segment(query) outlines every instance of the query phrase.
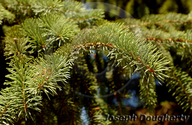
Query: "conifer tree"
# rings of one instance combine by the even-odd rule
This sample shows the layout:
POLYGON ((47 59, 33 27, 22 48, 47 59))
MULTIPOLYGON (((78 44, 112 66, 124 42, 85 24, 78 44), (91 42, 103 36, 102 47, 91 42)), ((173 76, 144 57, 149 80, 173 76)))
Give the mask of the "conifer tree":
POLYGON ((40 1, 36 0, 7 0, 1 0, 0 11, 1 12, 0 19, 5 35, 3 41, 5 45, 4 54, 8 63, 6 79, 5 84, 6 88, 0 90, 0 124, 44 124, 48 125, 56 124, 60 125, 71 124, 71 125, 82 124, 81 113, 83 107, 86 110, 88 115, 89 124, 129 124, 124 121, 104 121, 107 114, 116 115, 128 115, 122 103, 121 99, 128 99, 132 93, 127 93, 129 82, 126 77, 130 78, 134 73, 138 73, 140 77, 139 81, 140 95, 141 103, 152 112, 158 101, 156 91, 156 80, 160 84, 166 84, 178 103, 186 111, 191 111, 192 107, 192 99, 191 86, 192 88, 191 67, 191 40, 192 14, 181 14, 173 13, 154 15, 147 15, 140 19, 133 19, 129 18, 112 22, 104 20, 104 11, 96 9, 86 9, 82 3, 74 1, 50 0, 44 0, 40 1), (177 64, 178 59, 181 63, 187 61, 185 65, 181 66, 177 64), (117 101, 118 107, 111 101, 114 97, 117 101))

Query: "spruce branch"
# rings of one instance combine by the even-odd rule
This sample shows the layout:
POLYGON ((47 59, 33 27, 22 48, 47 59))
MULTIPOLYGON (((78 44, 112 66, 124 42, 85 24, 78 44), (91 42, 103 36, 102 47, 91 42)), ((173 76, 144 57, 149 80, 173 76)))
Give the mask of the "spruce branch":
POLYGON ((26 19, 22 25, 24 29, 25 33, 30 39, 31 44, 34 51, 38 53, 43 52, 48 52, 46 53, 52 52, 56 49, 62 45, 63 45, 68 42, 70 42, 73 37, 79 30, 78 26, 74 22, 70 21, 64 15, 51 13, 46 15, 41 16, 39 19, 26 19))
MULTIPOLYGON (((27 90, 27 87, 30 85, 26 82, 28 81, 28 76, 30 76, 28 67, 30 66, 27 63, 27 58, 14 56, 14 57, 9 64, 11 68, 8 68, 8 71, 12 74, 8 74, 6 77, 10 79, 10 81, 5 82, 5 85, 10 85, 10 87, 3 90, 1 94, 2 94, 3 97, 6 94, 10 94, 4 101, 6 102, 12 100, 14 103, 13 103, 8 107, 6 112, 4 112, 5 116, 8 115, 9 115, 11 109, 11 112, 12 116, 9 118, 12 119, 10 122, 14 122, 21 118, 25 118, 26 120, 32 118, 31 113, 31 111, 35 110, 36 111, 40 111, 40 109, 36 106, 41 105, 40 100, 41 102, 41 96, 35 95, 27 90), (14 104, 16 102, 17 103, 16 105, 14 104), (14 113, 12 113, 13 110, 14 113)), ((1 121, 5 122, 2 116, 1 121)))
POLYGON ((157 102, 157 96, 155 90, 155 83, 154 85, 155 81, 154 78, 150 76, 148 76, 145 74, 144 74, 140 81, 140 97, 141 101, 145 103, 145 107, 147 107, 150 111, 153 110, 153 109, 157 102))
POLYGON ((29 83, 34 83, 29 86, 29 90, 30 92, 35 94, 39 94, 43 92, 49 97, 49 95, 57 95, 56 89, 57 89, 61 90, 61 86, 60 86, 56 83, 58 82, 62 82, 63 84, 62 86, 65 86, 66 92, 67 93, 69 93, 69 87, 66 81, 70 77, 69 72, 70 74, 69 70, 71 67, 71 60, 66 60, 66 57, 61 56, 57 54, 52 54, 54 55, 47 55, 46 54, 45 59, 41 58, 39 60, 35 60, 34 64, 30 66, 31 71, 31 75, 32 74, 34 75, 30 77, 30 79, 29 83))
POLYGON ((39 14, 43 13, 44 15, 48 13, 53 12, 62 11, 63 4, 61 3, 64 3, 60 0, 43 0, 41 1, 34 1, 32 4, 32 8, 36 15, 39 14))
POLYGON ((132 74, 135 72, 139 72, 142 77, 140 94, 142 99, 143 98, 146 102, 146 106, 153 106, 157 103, 154 82, 155 79, 159 79, 161 81, 165 80, 165 78, 168 78, 168 75, 164 73, 164 72, 169 70, 167 66, 170 62, 170 61, 165 58, 163 54, 159 51, 157 47, 151 43, 147 43, 146 41, 141 41, 141 39, 136 37, 131 33, 127 33, 127 29, 125 31, 122 24, 118 24, 110 23, 112 24, 107 24, 103 26, 98 27, 97 30, 86 30, 82 33, 87 35, 80 35, 81 33, 74 40, 75 48, 76 46, 75 51, 85 50, 90 49, 98 49, 98 47, 105 48, 106 45, 108 52, 109 50, 108 58, 109 56, 112 61, 112 59, 117 61, 113 62, 118 64, 119 66, 133 68, 134 70, 130 73, 132 74), (104 43, 100 43, 101 40, 104 43), (76 44, 80 44, 79 46, 76 44))
POLYGON ((78 27, 75 23, 76 22, 68 21, 70 20, 66 17, 64 15, 51 13, 41 17, 42 25, 44 31, 45 31, 42 35, 46 37, 47 38, 46 42, 46 46, 48 47, 52 45, 54 42, 58 42, 57 45, 60 46, 67 42, 70 42, 74 35, 78 32, 79 32, 79 28, 78 27))
POLYGON ((39 15, 42 14, 46 15, 46 14, 54 12, 62 14, 69 18, 71 21, 75 21, 77 24, 82 25, 82 24, 90 26, 91 23, 95 21, 93 20, 99 20, 103 18, 104 16, 104 12, 101 10, 87 10, 84 8, 82 3, 75 1, 70 1, 64 0, 66 1, 55 0, 51 0, 45 1, 46 0, 39 2, 37 1, 32 4, 33 11, 37 14, 39 15))
POLYGON ((39 53, 43 51, 45 43, 46 37, 44 37, 42 36, 43 32, 38 23, 37 20, 33 19, 26 19, 23 23, 22 25, 23 29, 25 35, 31 39, 29 41, 32 46, 33 47, 31 47, 34 52, 38 52, 39 53))
POLYGON ((14 14, 14 19, 16 19, 10 23, 14 24, 12 22, 14 22, 16 24, 23 22, 27 17, 31 17, 34 16, 34 12, 32 10, 31 6, 32 2, 35 2, 32 0, 8 0, 4 1, 6 0, 1 0, 3 6, 7 8, 7 10, 8 10, 14 14))
POLYGON ((13 21, 15 17, 14 18, 14 14, 13 14, 4 8, 0 2, 0 25, 2 25, 4 19, 4 22, 6 20, 10 22, 12 22, 13 21))
POLYGON ((19 57, 20 55, 20 58, 23 57, 30 59, 33 58, 29 55, 33 53, 33 52, 34 51, 30 50, 31 46, 31 44, 29 44, 29 39, 27 37, 25 38, 22 32, 22 30, 20 26, 15 26, 11 27, 8 31, 11 33, 7 34, 6 33, 6 37, 4 41, 5 41, 5 50, 4 48, 5 52, 4 55, 9 59, 14 58, 12 57, 17 56, 19 57))
POLYGON ((177 101, 179 105, 181 105, 184 110, 185 111, 190 108, 191 110, 192 105, 191 107, 192 102, 191 91, 191 82, 192 80, 190 76, 185 72, 181 71, 181 69, 179 68, 173 67, 175 68, 171 69, 170 73, 169 73, 171 77, 170 78, 167 84, 168 87, 170 87, 169 93, 171 91, 173 92, 173 96, 175 96, 176 100, 177 101))

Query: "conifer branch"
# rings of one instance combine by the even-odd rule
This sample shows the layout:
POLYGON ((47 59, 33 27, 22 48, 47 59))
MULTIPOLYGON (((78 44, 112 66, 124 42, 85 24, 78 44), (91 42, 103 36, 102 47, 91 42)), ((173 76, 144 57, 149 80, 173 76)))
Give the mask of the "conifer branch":
POLYGON ((192 105, 192 100, 189 96, 189 95, 186 91, 182 84, 175 75, 176 74, 173 74, 172 70, 171 73, 178 83, 180 87, 181 87, 183 91, 186 95, 192 105))
POLYGON ((15 18, 14 15, 15 14, 13 14, 4 8, 0 2, 0 24, 1 26, 3 22, 7 20, 9 22, 13 22, 14 18, 15 18))
POLYGON ((170 72, 170 74, 172 77, 171 76, 169 80, 170 80, 167 84, 168 88, 169 86, 170 88, 169 92, 170 91, 172 90, 173 92, 173 96, 175 96, 176 100, 182 107, 185 111, 189 108, 191 109, 192 100, 191 93, 191 80, 192 80, 190 76, 188 76, 188 74, 184 72, 182 72, 180 68, 178 68, 174 67, 170 72))
MULTIPOLYGON (((164 42, 168 41, 181 42, 185 42, 192 43, 192 40, 188 40, 180 38, 176 39, 168 38, 169 39, 165 39, 157 38, 149 37, 144 39, 147 39, 145 40, 152 41, 150 40, 156 41, 160 41, 161 43, 164 42)), ((185 48, 185 46, 182 47, 185 48)))
MULTIPOLYGON (((6 112, 8 107, 9 107, 9 103, 8 103, 3 110, 0 115, 0 119, 2 117, 5 112, 6 112)), ((11 99, 10 102, 12 101, 11 99)))

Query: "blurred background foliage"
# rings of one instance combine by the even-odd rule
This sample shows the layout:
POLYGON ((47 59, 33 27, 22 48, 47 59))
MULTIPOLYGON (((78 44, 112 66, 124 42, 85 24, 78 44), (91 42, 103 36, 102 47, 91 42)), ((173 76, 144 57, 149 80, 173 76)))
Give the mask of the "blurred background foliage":
POLYGON ((192 11, 192 1, 190 0, 76 0, 87 4, 91 3, 90 2, 94 3, 93 8, 104 9, 106 13, 106 19, 111 20, 113 20, 119 18, 125 18, 130 15, 135 18, 140 18, 144 16, 144 15, 153 14, 165 14, 171 12, 173 12, 187 14, 191 11, 192 11), (112 4, 110 5, 116 5, 114 6, 110 6, 110 8, 102 3, 112 4), (125 11, 122 11, 123 10, 125 11))

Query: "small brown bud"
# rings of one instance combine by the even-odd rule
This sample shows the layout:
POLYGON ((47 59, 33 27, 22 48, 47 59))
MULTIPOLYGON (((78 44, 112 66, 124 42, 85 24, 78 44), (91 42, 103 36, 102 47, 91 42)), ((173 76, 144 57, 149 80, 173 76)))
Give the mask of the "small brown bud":
POLYGON ((173 39, 169 38, 167 39, 170 41, 173 39))
POLYGON ((16 43, 18 40, 17 38, 13 38, 13 39, 16 43))
POLYGON ((42 45, 42 48, 45 48, 45 45, 42 45))

